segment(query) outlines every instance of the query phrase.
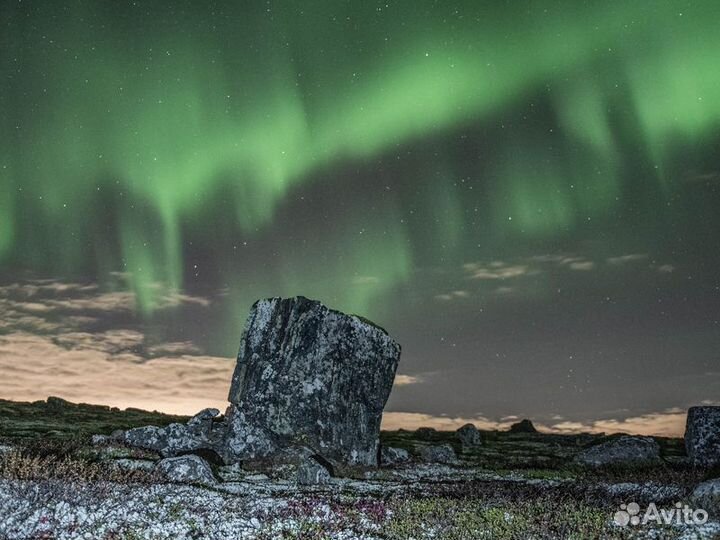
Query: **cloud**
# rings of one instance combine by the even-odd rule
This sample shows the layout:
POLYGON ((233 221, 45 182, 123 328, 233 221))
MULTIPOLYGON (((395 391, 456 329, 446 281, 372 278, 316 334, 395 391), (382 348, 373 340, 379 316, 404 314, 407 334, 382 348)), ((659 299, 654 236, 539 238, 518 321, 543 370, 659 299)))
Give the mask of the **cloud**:
POLYGON ((673 265, 669 264, 664 264, 660 266, 659 266, 657 270, 661 273, 670 273, 674 272, 675 268, 673 265))
POLYGON ((436 300, 444 301, 448 301, 460 298, 465 298, 469 297, 470 293, 464 290, 456 290, 448 293, 439 294, 435 296, 436 300))
MULTIPOLYGON (((132 291, 101 291, 96 284, 85 284, 48 280, 36 280, 27 282, 0 286, 0 303, 11 309, 37 315, 46 315, 54 313, 85 312, 132 313, 136 311, 136 297, 132 291)), ((163 288, 161 284, 153 284, 153 288, 156 292, 156 310, 169 309, 183 305, 210 306, 210 300, 205 297, 190 295, 177 290, 163 288)))
POLYGON ((573 261, 568 265, 571 270, 580 271, 592 271, 595 267, 595 263, 591 261, 573 261))
POLYGON ((606 262, 611 265, 618 266, 624 265, 628 263, 636 262, 644 260, 648 258, 648 254, 644 253, 636 253, 632 254, 628 254, 614 257, 607 258, 606 262))
POLYGON ((506 265, 496 262, 487 266, 483 266, 477 263, 469 263, 464 265, 464 269, 468 272, 471 279, 488 280, 502 280, 520 277, 529 274, 529 267, 526 265, 506 265))
POLYGON ((651 435, 673 437, 681 437, 684 431, 687 413, 685 409, 673 408, 665 411, 618 419, 601 419, 587 422, 569 421, 563 421, 549 426, 550 431, 571 433, 584 432, 623 433, 645 435, 651 435))
MULTIPOLYGON (((533 421, 536 428, 542 432, 575 434, 580 433, 621 433, 675 437, 681 437, 684 432, 686 417, 686 409, 672 408, 664 411, 624 418, 612 418, 581 421, 564 420, 561 415, 554 415, 549 418, 549 422, 533 421)), ((409 412, 391 412, 384 412, 382 426, 386 430, 404 429, 413 430, 419 427, 432 427, 439 430, 455 430, 468 422, 483 430, 506 430, 522 417, 515 415, 507 415, 496 421, 481 415, 473 416, 448 416, 409 412)))
POLYGON ((481 416, 477 417, 454 417, 436 416, 422 413, 408 412, 395 412, 392 411, 383 413, 382 428, 388 430, 394 430, 401 429, 414 430, 420 427, 432 427, 439 430, 454 430, 467 423, 472 423, 480 429, 488 430, 503 429, 509 427, 510 423, 494 422, 487 419, 481 416))
POLYGON ((400 374, 395 376, 394 385, 398 386, 402 386, 421 383, 423 379, 419 376, 415 376, 400 374))
POLYGON ((56 343, 49 337, 18 332, 0 337, 0 395, 7 399, 22 400, 38 400, 54 395, 73 401, 103 404, 124 408, 128 406, 181 414, 192 414, 205 407, 214 406, 222 409, 227 406, 226 397, 234 365, 233 359, 198 355, 167 356, 144 360, 133 354, 112 353, 92 347, 68 349, 56 343))

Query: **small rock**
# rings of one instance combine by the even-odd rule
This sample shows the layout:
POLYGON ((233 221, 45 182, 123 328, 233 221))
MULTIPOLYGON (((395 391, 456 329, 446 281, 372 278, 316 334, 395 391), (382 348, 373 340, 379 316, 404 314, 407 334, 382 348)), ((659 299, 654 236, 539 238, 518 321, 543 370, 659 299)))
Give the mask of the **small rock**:
POLYGON ((512 433, 537 433, 537 429, 534 426, 531 420, 527 419, 524 419, 519 422, 512 424, 508 430, 512 433))
POLYGON ((103 445, 108 443, 109 441, 110 443, 110 437, 109 437, 105 435, 93 435, 91 438, 91 444, 95 446, 103 445))
POLYGON ((421 427, 415 430, 415 437, 421 440, 428 440, 433 438, 437 433, 437 429, 430 427, 421 427))
POLYGON ((124 470, 140 470, 150 472, 155 468, 156 462, 150 460, 136 459, 122 458, 120 459, 116 459, 112 461, 112 466, 124 470))
POLYGON ((187 422, 187 426, 192 429, 205 436, 209 436, 212 428, 213 420, 216 417, 221 413, 217 408, 206 408, 199 412, 187 422))
POLYGON ((702 466, 712 466, 720 464, 720 406, 699 406, 690 408, 687 415, 685 435, 685 442, 686 452, 693 463, 702 466))
POLYGON ((691 501, 695 507, 704 509, 709 512, 716 518, 720 512, 720 479, 712 479, 700 483, 694 490, 691 496, 691 501))
POLYGON ((213 485, 217 482, 208 463, 198 456, 192 455, 185 455, 185 456, 166 458, 158 462, 155 469, 162 473, 172 482, 181 483, 213 485))
POLYGON ((420 452, 420 456, 423 461, 433 463, 453 463, 457 461, 457 456, 452 446, 448 444, 443 445, 423 447, 420 452))
POLYGON ((316 460, 313 458, 308 458, 299 465, 297 472, 297 483, 301 485, 318 485, 330 483, 331 476, 328 470, 316 460))
POLYGON ((480 433, 477 429, 474 424, 468 423, 459 428, 456 432, 456 435, 460 441, 463 447, 471 447, 480 446, 482 442, 480 433))
POLYGON ((380 458, 380 464, 385 466, 403 463, 409 461, 411 457, 408 451, 402 448, 390 447, 381 447, 380 458))
POLYGON ((611 465, 651 465, 660 462, 660 448, 657 442, 650 437, 636 436, 622 436, 597 445, 589 447, 578 454, 575 458, 575 462, 584 466, 597 467, 611 465))

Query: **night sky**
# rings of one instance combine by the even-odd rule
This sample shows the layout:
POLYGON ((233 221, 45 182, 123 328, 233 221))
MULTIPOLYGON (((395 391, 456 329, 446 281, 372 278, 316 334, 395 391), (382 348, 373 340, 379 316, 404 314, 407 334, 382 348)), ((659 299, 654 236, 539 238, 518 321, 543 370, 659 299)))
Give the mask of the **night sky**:
POLYGON ((392 1, 219 2, 209 1, 0 1, 0 397, 28 400, 57 395, 73 400, 192 413, 204 406, 224 404, 243 323, 253 301, 261 297, 303 295, 369 318, 386 328, 403 346, 398 378, 386 410, 386 427, 453 426, 470 419, 482 427, 504 426, 518 417, 530 417, 546 429, 681 433, 688 405, 720 402, 720 6, 716 1, 392 1))

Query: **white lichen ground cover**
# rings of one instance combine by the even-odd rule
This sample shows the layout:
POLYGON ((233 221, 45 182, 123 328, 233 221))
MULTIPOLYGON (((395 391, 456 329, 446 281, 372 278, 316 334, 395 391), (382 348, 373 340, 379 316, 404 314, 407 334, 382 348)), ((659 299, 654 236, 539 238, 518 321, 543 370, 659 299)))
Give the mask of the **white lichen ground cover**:
MULTIPOLYGON (((391 538, 402 538, 407 525, 413 526, 417 539, 448 538, 509 538, 515 521, 524 519, 521 505, 516 513, 500 508, 487 510, 487 528, 476 523, 467 525, 473 536, 444 536, 442 519, 438 520, 437 512, 454 511, 454 504, 436 506, 432 499, 413 499, 409 492, 423 486, 415 479, 409 483, 370 481, 334 481, 332 485, 310 489, 301 489, 291 483, 266 480, 255 482, 226 482, 212 488, 163 483, 153 484, 127 484, 107 482, 68 482, 60 480, 0 480, 0 538, 11 540, 18 539, 158 539, 267 540, 284 538, 357 540, 391 538), (398 525, 398 501, 406 500, 413 513, 421 509, 419 522, 403 517, 404 521, 398 525), (422 509, 428 507, 427 521, 423 522, 422 509)), ((710 523, 704 526, 655 530, 649 527, 638 530, 633 538, 681 538, 685 540, 718 538, 720 524, 710 523)), ((606 519, 614 538, 629 538, 627 531, 612 528, 609 513, 606 519)), ((433 491, 434 482, 427 482, 427 492, 433 491)))

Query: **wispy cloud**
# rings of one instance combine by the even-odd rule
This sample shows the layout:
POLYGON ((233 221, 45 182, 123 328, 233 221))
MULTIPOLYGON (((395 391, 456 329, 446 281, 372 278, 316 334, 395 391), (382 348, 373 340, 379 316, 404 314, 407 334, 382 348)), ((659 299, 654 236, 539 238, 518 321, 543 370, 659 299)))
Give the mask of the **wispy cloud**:
POLYGON ((227 405, 226 397, 234 363, 232 359, 198 355, 164 356, 145 361, 133 354, 108 352, 94 348, 66 348, 57 344, 50 337, 18 332, 0 337, 0 395, 7 399, 22 400, 40 400, 52 394, 73 401, 97 403, 125 408, 129 406, 182 414, 192 414, 205 407, 214 406, 222 409, 227 405))
POLYGON ((530 268, 526 265, 521 264, 513 265, 507 265, 501 262, 495 262, 488 265, 482 265, 479 263, 466 263, 463 267, 471 279, 488 280, 504 280, 518 277, 526 275, 530 272, 530 268))
POLYGON ((403 386, 421 383, 423 379, 419 376, 415 376, 402 374, 397 374, 394 381, 395 386, 403 386))
MULTIPOLYGON (((623 433, 675 437, 680 437, 684 432, 686 417, 686 409, 675 408, 664 411, 626 418, 579 421, 563 420, 561 416, 555 415, 544 421, 533 421, 536 428, 542 432, 575 434, 579 433, 623 433)), ((519 420, 521 416, 511 415, 502 417, 498 422, 481 415, 473 416, 445 416, 411 412, 391 412, 384 413, 382 428, 388 430, 407 429, 413 430, 419 427, 432 427, 439 430, 454 430, 467 423, 473 423, 481 430, 507 430, 511 425, 519 420)))
POLYGON ((646 260, 648 258, 648 254, 644 253, 633 253, 612 257, 607 258, 606 262, 611 265, 618 266, 624 265, 630 263, 646 260))

